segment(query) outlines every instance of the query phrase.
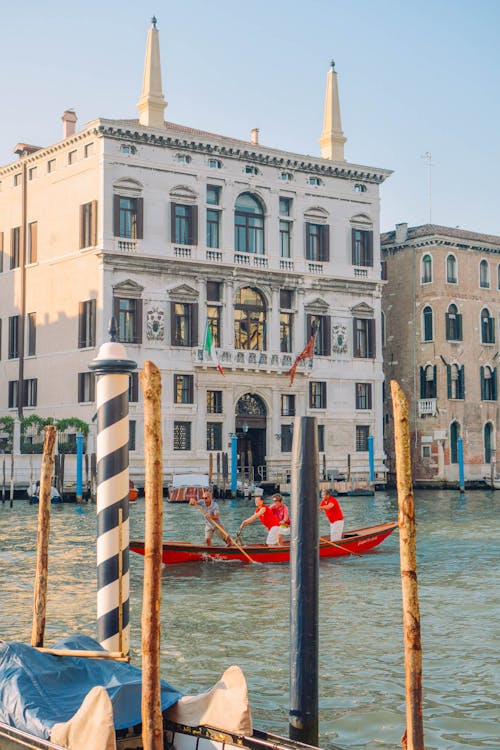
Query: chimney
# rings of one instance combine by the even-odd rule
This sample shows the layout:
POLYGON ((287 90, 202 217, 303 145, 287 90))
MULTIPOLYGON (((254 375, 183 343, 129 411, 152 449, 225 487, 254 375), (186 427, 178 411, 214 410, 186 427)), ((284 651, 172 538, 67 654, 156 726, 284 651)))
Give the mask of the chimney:
POLYGON ((251 137, 250 142, 253 144, 258 144, 259 142, 259 128, 253 128, 251 131, 251 137))
POLYGON ((62 117, 63 127, 63 138, 67 138, 75 133, 75 128, 77 120, 77 116, 73 110, 65 110, 62 117))
POLYGON ((407 240, 408 232, 408 223, 400 223, 395 225, 395 239, 397 244, 402 244, 407 240))

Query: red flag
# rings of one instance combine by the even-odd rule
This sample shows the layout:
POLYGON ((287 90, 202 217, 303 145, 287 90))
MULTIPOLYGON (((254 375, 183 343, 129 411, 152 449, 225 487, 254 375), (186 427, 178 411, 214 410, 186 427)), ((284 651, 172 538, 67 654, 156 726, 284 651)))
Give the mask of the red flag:
POLYGON ((316 332, 314 332, 303 351, 297 356, 291 368, 287 373, 290 377, 290 385, 294 384, 293 383, 297 368, 300 361, 307 358, 314 358, 314 348, 315 344, 316 332))

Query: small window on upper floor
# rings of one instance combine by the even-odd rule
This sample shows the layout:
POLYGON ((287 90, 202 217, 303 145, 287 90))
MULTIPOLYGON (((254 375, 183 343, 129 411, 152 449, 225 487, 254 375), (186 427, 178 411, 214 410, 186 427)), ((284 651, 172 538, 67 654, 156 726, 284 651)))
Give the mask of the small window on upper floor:
POLYGON ((177 154, 176 154, 175 158, 178 163, 183 163, 188 164, 192 161, 192 157, 187 154, 179 153, 177 154))
POLYGON ((311 185, 318 186, 322 184, 322 180, 319 177, 311 176, 308 179, 308 184, 311 185))
POLYGON ((279 212, 280 216, 284 216, 289 217, 291 214, 292 198, 284 197, 280 196, 279 201, 279 212))
POLYGON ((252 165, 246 165, 243 171, 247 174, 256 175, 260 174, 260 171, 256 166, 252 165))
POLYGON ((367 186, 361 183, 355 183, 353 187, 354 192, 359 193, 363 193, 367 191, 367 186))
POLYGON ((13 178, 13 182, 14 186, 18 186, 21 184, 21 180, 22 174, 20 173, 16 173, 13 178))
POLYGON ((70 165, 74 164, 76 162, 77 152, 76 150, 71 150, 73 151, 68 152, 67 159, 67 164, 70 165))
POLYGON ((207 191, 206 200, 207 204, 212 205, 219 205, 220 201, 221 187, 212 185, 207 185, 207 191))
POLYGON ((483 259, 480 263, 480 288, 490 288, 490 282, 489 265, 487 261, 483 259))
POLYGON ((285 171, 280 173, 280 179, 283 181, 292 181, 293 179, 293 174, 290 172, 285 172, 285 171))
POLYGON ((423 256, 421 264, 421 283, 428 283, 432 282, 432 257, 429 253, 423 256))
POLYGON ((213 158, 208 159, 208 164, 209 168, 216 169, 220 169, 222 168, 222 164, 221 160, 213 158))
POLYGON ((93 141, 92 143, 85 144, 84 149, 84 158, 88 158, 93 155, 95 150, 93 141))
POLYGON ((56 167, 56 159, 52 159, 47 162, 47 173, 51 173, 55 171, 56 167))
POLYGON ((121 143, 120 148, 121 153, 133 155, 136 154, 137 150, 135 146, 131 144, 122 144, 121 143))
POLYGON ((451 283, 456 284, 457 282, 456 261, 455 255, 449 254, 446 261, 446 269, 447 283, 451 283))
POLYGON ((29 169, 28 174, 28 180, 31 181, 37 177, 37 167, 33 167, 29 169))

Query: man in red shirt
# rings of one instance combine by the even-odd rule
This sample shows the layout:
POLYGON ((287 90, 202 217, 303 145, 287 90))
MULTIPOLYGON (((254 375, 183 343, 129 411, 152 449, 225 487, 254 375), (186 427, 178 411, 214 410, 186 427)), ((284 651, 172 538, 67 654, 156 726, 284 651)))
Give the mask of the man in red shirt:
POLYGON ((256 495, 255 500, 256 510, 254 514, 242 522, 240 526, 240 531, 247 525, 258 519, 268 530, 268 535, 266 541, 266 545, 274 545, 279 544, 279 537, 280 527, 279 522, 276 516, 269 506, 265 505, 263 497, 256 495))
POLYGON ((330 541, 335 541, 341 539, 343 534, 344 520, 344 516, 342 510, 338 501, 328 490, 324 489, 321 493, 321 501, 319 505, 319 511, 324 511, 330 523, 330 541))

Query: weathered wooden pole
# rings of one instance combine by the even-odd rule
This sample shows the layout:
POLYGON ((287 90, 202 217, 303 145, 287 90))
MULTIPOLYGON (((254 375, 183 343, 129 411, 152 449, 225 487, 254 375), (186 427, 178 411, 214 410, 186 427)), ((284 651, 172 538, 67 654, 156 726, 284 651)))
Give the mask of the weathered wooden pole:
POLYGON ((394 379, 391 384, 394 418, 399 531, 400 541, 400 563, 401 573, 405 654, 406 694, 406 730, 402 740, 402 747, 408 750, 424 750, 422 702, 422 659, 420 629, 420 620, 416 566, 416 532, 411 468, 408 402, 398 383, 394 379))
POLYGON ((163 504, 162 469, 161 396, 161 376, 157 367, 151 361, 146 361, 140 377, 144 395, 144 443, 145 465, 145 536, 144 579, 142 619, 142 737, 144 750, 163 750, 163 725, 161 707, 160 663, 160 636, 162 549, 162 526, 163 504))
POLYGON ((34 605, 31 644, 34 648, 43 646, 46 615, 46 601, 48 577, 48 552, 50 517, 51 492, 56 434, 56 429, 54 425, 47 425, 43 449, 40 480, 39 501, 36 570, 34 592, 34 605))
POLYGON ((292 454, 292 477, 291 516, 293 520, 291 535, 290 578, 291 586, 290 669, 290 697, 289 738, 311 745, 318 745, 318 659, 319 655, 318 620, 319 549, 318 532, 319 468, 316 417, 296 417, 294 427, 292 454))
POLYGON ((15 463, 14 458, 14 454, 12 451, 11 456, 11 462, 10 485, 10 505, 11 509, 13 507, 14 491, 14 465, 15 463))

